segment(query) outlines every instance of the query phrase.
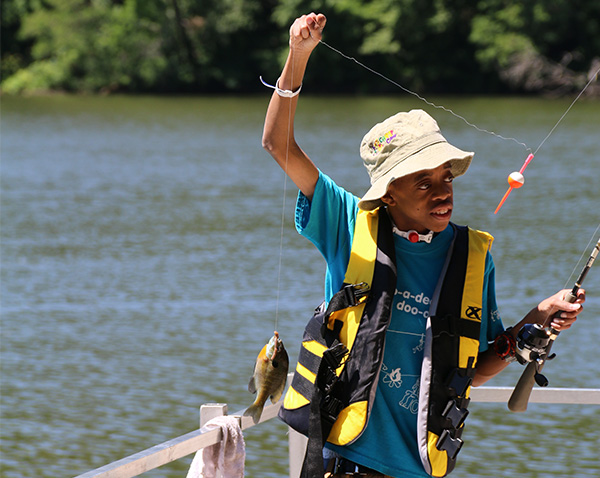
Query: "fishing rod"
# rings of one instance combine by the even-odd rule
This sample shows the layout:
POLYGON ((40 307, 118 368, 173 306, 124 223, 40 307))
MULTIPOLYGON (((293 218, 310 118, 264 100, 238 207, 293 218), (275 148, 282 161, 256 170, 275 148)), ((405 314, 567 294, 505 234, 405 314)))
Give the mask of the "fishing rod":
MULTIPOLYGON (((544 326, 537 324, 526 324, 519 332, 517 339, 516 355, 520 363, 528 363, 509 398, 508 405, 509 410, 513 412, 522 412, 526 410, 533 387, 535 382, 542 387, 548 386, 549 381, 541 372, 545 362, 554 358, 556 354, 550 354, 553 344, 560 332, 547 324, 552 321, 549 319, 544 326)), ((571 291, 566 295, 565 300, 571 303, 575 302, 579 290, 582 284, 600 251, 600 238, 599 238, 571 291)), ((560 310, 552 318, 561 316, 560 310)))

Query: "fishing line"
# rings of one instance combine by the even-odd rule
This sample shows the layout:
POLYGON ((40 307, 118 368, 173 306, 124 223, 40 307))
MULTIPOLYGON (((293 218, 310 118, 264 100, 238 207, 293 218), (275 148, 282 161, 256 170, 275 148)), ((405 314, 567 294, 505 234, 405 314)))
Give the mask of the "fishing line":
POLYGON ((600 72, 600 68, 593 74, 590 78, 588 82, 580 92, 557 122, 548 134, 540 144, 537 148, 533 154, 536 155, 538 151, 546 141, 553 133, 560 123, 569 112, 574 105, 582 95, 589 86, 597 77, 600 72))
MULTIPOLYGON (((283 248, 284 233, 285 215, 286 200, 287 180, 287 174, 288 173, 284 174, 283 197, 281 219, 280 241, 280 245, 278 267, 277 289, 276 298, 275 322, 274 326, 274 330, 277 330, 278 325, 279 303, 280 299, 281 279, 282 266, 283 248)), ((287 152, 286 154, 286 172, 287 170, 287 152)))
POLYGON ((588 249, 596 237, 596 235, 600 229, 600 223, 599 223, 591 237, 588 243, 584 249, 577 263, 563 287, 563 289, 567 288, 568 284, 570 284, 572 278, 575 274, 578 269, 580 264, 582 260, 585 256, 588 249))
MULTIPOLYGON (((288 123, 287 128, 286 149, 283 186, 283 194, 281 218, 280 239, 280 244, 278 270, 275 317, 274 330, 277 330, 278 326, 279 306, 280 299, 281 281, 283 250, 284 234, 285 216, 288 170, 288 166, 290 143, 290 137, 292 117, 293 102, 290 98, 289 104, 288 123)), ((293 50, 291 52, 292 58, 291 71, 292 81, 293 83, 294 73, 293 50)))
POLYGON ((528 151, 532 150, 524 143, 512 137, 505 137, 492 131, 480 127, 470 122, 464 117, 454 112, 453 110, 442 105, 438 105, 430 101, 379 72, 366 65, 355 58, 345 54, 339 50, 333 47, 322 40, 319 40, 322 44, 340 55, 344 58, 354 62, 361 67, 385 80, 409 94, 410 94, 434 108, 443 110, 451 114, 464 122, 464 123, 480 132, 492 135, 500 139, 508 141, 512 141, 523 147, 528 151))
MULTIPOLYGON (((443 110, 451 114, 464 122, 464 123, 480 132, 492 135, 500 139, 513 142, 524 147, 526 151, 533 152, 527 144, 512 137, 506 137, 492 131, 480 127, 470 122, 464 117, 456 113, 451 109, 444 106, 435 104, 417 93, 407 88, 379 72, 371 68, 358 60, 354 57, 349 56, 320 39, 319 42, 344 58, 353 62, 370 72, 380 77, 409 94, 414 96, 434 108, 443 110)), ((533 153, 534 157, 546 141, 553 133, 560 123, 589 86, 597 77, 600 72, 599 68, 590 78, 588 82, 573 101, 548 134, 533 153)))

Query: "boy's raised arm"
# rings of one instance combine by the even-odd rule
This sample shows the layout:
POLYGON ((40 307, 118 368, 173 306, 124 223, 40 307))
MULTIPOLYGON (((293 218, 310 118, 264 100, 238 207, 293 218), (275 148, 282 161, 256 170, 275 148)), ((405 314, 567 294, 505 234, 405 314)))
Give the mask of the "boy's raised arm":
MULTIPOLYGON (((311 199, 318 179, 318 169, 302 149, 296 143, 294 135, 294 118, 298 100, 298 95, 290 97, 283 97, 275 90, 270 101, 265 119, 262 142, 263 146, 284 170, 304 195, 311 199)), ((277 86, 282 90, 297 92, 301 86, 308 61, 312 52, 319 42, 326 22, 325 15, 312 13, 297 18, 290 28, 290 48, 288 56, 277 86)))

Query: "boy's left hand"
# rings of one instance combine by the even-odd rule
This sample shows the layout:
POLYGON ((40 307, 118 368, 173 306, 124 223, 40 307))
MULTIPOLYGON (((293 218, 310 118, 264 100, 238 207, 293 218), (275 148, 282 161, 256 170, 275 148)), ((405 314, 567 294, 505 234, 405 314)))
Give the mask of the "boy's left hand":
POLYGON ((577 293, 577 298, 574 303, 568 302, 564 299, 570 291, 569 289, 564 289, 544 300, 537 306, 538 323, 542 325, 549 325, 556 330, 560 332, 569 329, 576 320, 578 315, 582 310, 585 299, 585 289, 580 289, 577 293), (557 312, 561 312, 556 318, 557 312))

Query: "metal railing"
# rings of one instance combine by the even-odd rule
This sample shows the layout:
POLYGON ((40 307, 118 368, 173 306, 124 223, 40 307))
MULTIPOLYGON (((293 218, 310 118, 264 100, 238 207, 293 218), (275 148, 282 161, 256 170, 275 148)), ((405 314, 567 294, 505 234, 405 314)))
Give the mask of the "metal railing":
MULTIPOLYGON (((172 462, 196 452, 201 449, 219 443, 223 439, 222 431, 218 428, 209 429, 204 426, 211 419, 228 414, 227 404, 205 404, 200 407, 200 428, 191 432, 152 447, 125 458, 80 475, 75 478, 130 478, 172 462)), ((256 425, 276 417, 282 402, 281 400, 275 404, 270 404, 265 406, 260 420, 256 425)), ((255 425, 251 417, 243 416, 244 409, 230 415, 238 418, 242 431, 255 425)))
MULTIPOLYGON (((117 461, 80 475, 74 478, 131 478, 194 453, 203 448, 219 443, 222 439, 222 431, 217 428, 209 429, 203 426, 213 418, 227 414, 227 404, 205 404, 200 407, 200 428, 196 430, 117 461)), ((529 403, 591 405, 600 405, 600 389, 534 388, 529 403)), ((306 441, 305 437, 290 428, 289 441, 290 478, 297 478, 300 474, 306 441)), ((480 387, 471 389, 471 399, 475 402, 507 403, 513 387, 480 387)), ((258 425, 277 416, 282 400, 274 404, 266 405, 258 425)), ((243 409, 230 415, 239 420, 240 426, 243 430, 254 426, 252 418, 243 416, 243 409)))

